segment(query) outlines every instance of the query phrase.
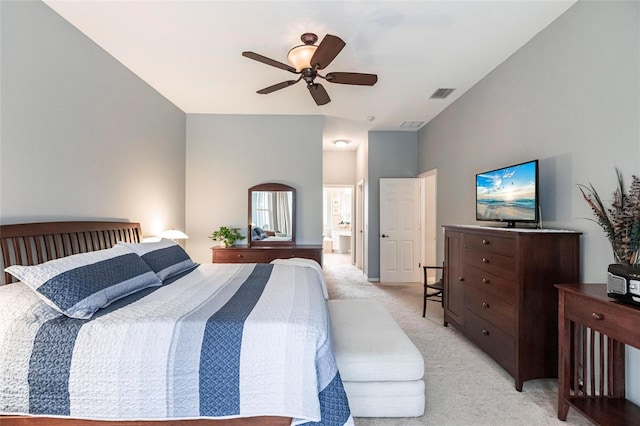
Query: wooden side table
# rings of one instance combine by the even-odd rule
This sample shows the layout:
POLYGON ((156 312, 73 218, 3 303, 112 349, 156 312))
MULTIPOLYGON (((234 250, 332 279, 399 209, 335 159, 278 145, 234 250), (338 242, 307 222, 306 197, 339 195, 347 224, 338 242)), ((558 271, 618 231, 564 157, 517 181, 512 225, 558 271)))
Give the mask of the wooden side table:
POLYGON ((558 414, 559 420, 566 420, 569 408, 573 407, 598 425, 640 425, 640 407, 625 399, 625 344, 640 348, 640 308, 622 303, 607 296, 605 284, 559 284, 558 317, 559 349, 558 414))

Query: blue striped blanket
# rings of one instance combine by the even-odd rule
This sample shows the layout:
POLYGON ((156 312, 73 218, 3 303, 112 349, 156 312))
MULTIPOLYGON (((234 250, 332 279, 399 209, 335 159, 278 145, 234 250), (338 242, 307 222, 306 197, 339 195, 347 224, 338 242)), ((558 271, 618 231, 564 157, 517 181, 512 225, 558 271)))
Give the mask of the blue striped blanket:
POLYGON ((327 307, 317 272, 310 268, 291 265, 249 264, 207 264, 160 286, 139 291, 100 310, 90 320, 65 317, 42 302, 32 290, 20 283, 0 287, 0 413, 110 420, 140 420, 232 418, 269 415, 293 418, 292 424, 315 422, 324 425, 354 424, 333 355, 327 307))

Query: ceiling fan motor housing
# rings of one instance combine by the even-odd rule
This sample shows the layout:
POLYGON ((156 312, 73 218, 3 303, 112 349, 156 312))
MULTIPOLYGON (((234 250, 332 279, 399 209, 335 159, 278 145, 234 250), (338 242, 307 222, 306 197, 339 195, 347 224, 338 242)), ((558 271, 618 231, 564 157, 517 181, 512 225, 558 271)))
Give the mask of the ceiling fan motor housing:
POLYGON ((306 45, 313 45, 318 39, 317 35, 312 33, 303 33, 300 38, 302 42, 306 45))
POLYGON ((301 71, 302 78, 304 79, 307 84, 312 84, 317 75, 317 70, 314 68, 306 68, 301 71))

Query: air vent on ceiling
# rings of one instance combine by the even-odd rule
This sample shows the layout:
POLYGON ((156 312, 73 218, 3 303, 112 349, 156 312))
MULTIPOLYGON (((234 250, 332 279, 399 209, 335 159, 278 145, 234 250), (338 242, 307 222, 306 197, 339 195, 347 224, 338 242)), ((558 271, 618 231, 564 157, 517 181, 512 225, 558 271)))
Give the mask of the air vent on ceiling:
POLYGON ((400 127, 405 128, 417 128, 421 127, 424 123, 424 121, 404 121, 400 126, 400 127))
POLYGON ((449 96, 455 89, 451 88, 439 88, 432 94, 430 98, 433 99, 443 99, 449 96))

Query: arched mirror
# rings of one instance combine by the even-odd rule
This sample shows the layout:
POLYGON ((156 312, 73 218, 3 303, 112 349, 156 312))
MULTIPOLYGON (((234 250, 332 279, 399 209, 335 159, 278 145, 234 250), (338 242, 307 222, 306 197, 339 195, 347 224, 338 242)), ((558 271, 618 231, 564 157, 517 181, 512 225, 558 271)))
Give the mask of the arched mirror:
POLYGON ((275 183, 265 183, 249 188, 248 193, 249 216, 248 239, 249 246, 295 245, 296 189, 288 185, 275 183))

